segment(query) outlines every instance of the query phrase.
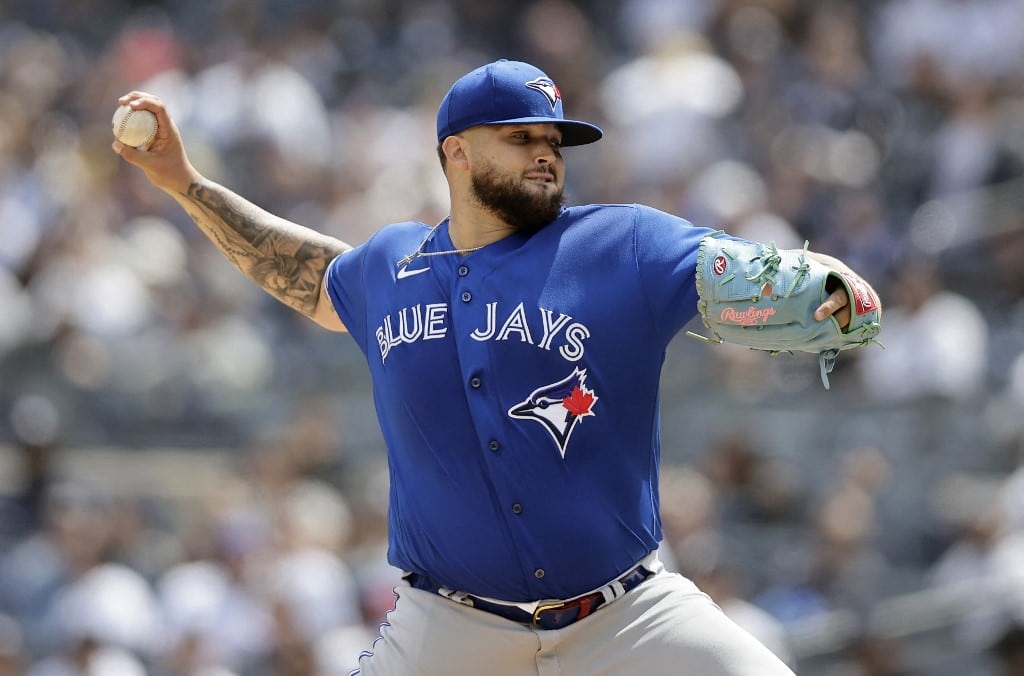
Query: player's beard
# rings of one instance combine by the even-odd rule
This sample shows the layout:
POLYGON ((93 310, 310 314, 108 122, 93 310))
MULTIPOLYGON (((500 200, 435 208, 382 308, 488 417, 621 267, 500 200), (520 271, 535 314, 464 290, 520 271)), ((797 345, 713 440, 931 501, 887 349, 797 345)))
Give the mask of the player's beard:
POLYGON ((556 191, 549 193, 532 190, 514 177, 500 174, 493 166, 486 166, 471 175, 473 194, 482 205, 497 215, 515 230, 529 235, 537 232, 557 218, 565 202, 563 189, 559 187, 556 191))

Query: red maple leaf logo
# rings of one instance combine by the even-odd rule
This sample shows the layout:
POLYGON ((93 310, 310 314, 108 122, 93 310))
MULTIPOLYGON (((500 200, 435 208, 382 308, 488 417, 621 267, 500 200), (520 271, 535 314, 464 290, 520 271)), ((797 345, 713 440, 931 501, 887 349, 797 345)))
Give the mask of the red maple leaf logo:
POLYGON ((570 395, 562 400, 563 405, 571 414, 578 416, 589 415, 595 399, 592 392, 586 392, 578 386, 573 389, 570 395))

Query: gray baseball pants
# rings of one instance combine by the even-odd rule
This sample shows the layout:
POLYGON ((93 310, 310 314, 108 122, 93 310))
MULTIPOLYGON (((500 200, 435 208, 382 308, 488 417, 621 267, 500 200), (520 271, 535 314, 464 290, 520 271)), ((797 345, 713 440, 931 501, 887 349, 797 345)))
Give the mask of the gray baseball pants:
POLYGON ((689 579, 661 568, 635 589, 583 619, 558 631, 532 628, 449 600, 433 593, 404 586, 396 588, 398 599, 370 652, 364 653, 359 662, 361 676, 482 676, 588 676, 632 674, 694 676, 793 676, 793 672, 760 642, 725 616, 718 606, 689 579))

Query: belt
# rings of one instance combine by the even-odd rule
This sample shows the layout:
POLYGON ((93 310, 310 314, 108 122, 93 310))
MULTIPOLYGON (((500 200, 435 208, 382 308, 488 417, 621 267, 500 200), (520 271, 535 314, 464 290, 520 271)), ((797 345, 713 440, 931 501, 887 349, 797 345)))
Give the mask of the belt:
POLYGON ((527 604, 518 604, 488 599, 461 592, 453 591, 429 577, 418 573, 406 573, 405 578, 413 588, 438 594, 449 599, 515 622, 546 630, 562 629, 588 616, 599 608, 616 599, 638 586, 653 573, 640 563, 612 582, 597 590, 571 599, 543 601, 527 604))

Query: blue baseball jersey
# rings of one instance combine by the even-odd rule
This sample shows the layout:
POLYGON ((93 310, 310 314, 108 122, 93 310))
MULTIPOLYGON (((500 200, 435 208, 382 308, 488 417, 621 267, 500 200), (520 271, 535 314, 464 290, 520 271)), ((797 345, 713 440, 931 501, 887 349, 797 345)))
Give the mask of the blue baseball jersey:
MULTIPOLYGON (((482 596, 515 601, 572 597, 608 582, 658 546, 661 536, 658 496, 659 438, 659 379, 667 345, 696 312, 695 269, 699 240, 712 232, 664 212, 638 205, 592 205, 565 208, 554 222, 533 235, 514 234, 467 255, 420 256, 400 266, 430 232, 430 225, 413 222, 388 225, 360 246, 335 258, 328 270, 328 290, 337 312, 368 359, 376 408, 390 460, 389 562, 399 568, 427 575, 452 588, 482 596)), ((454 249, 445 220, 427 239, 423 252, 445 252, 454 249)))

